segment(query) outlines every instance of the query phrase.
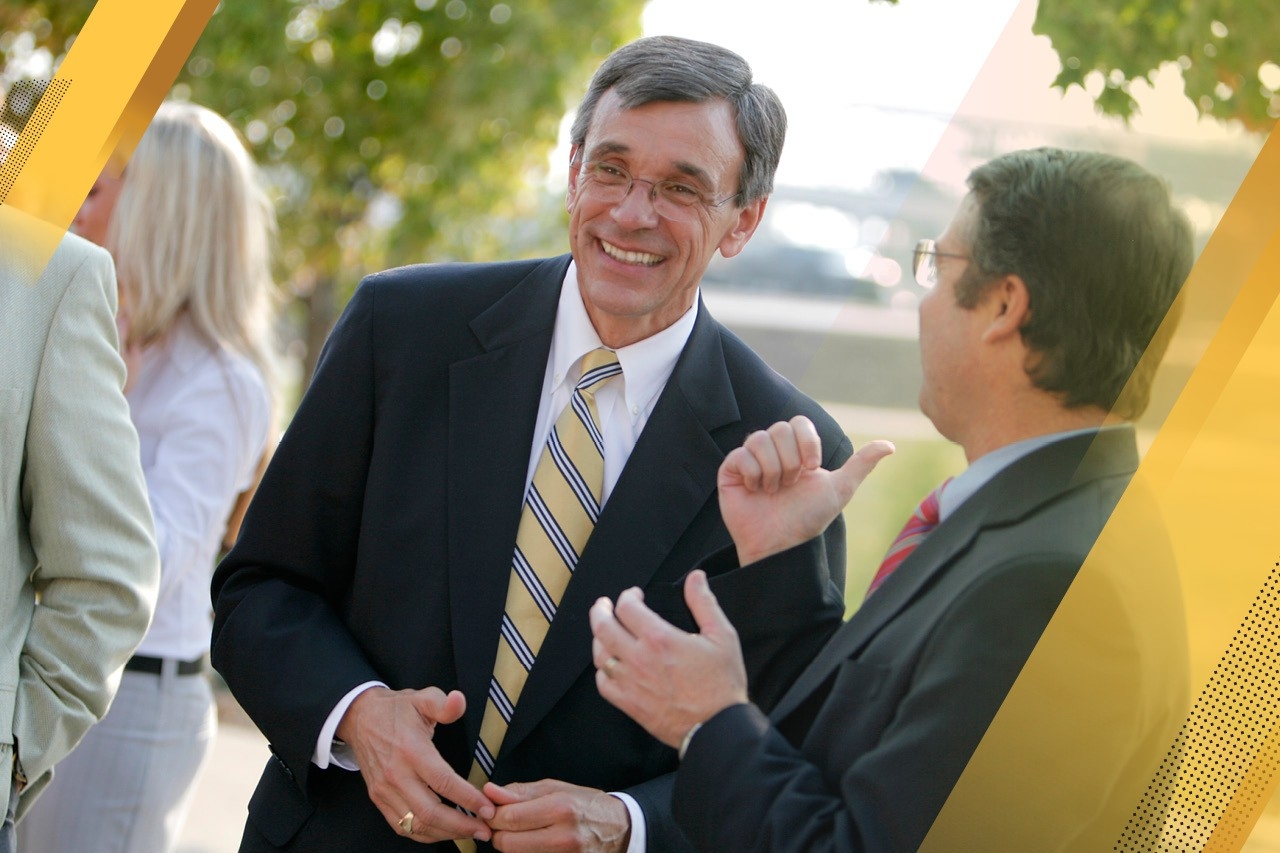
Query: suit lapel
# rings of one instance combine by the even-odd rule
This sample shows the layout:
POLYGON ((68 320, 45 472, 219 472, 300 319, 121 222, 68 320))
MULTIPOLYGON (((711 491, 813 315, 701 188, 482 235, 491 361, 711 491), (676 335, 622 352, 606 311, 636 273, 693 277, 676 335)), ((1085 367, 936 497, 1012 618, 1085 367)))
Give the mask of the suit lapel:
POLYGON ((962 519, 958 513, 928 536, 894 573, 892 585, 886 581, 841 627, 781 699, 770 715, 774 721, 780 721, 801 705, 806 698, 821 686, 835 669, 859 652, 882 628, 913 600, 920 589, 952 562, 956 555, 966 549, 981 528, 981 520, 971 513, 969 519, 962 519))
POLYGON ((502 747, 503 753, 517 746, 591 664, 591 635, 587 616, 590 606, 601 596, 616 597, 625 587, 646 585, 665 561, 669 552, 713 494, 717 469, 727 452, 715 440, 711 432, 740 418, 724 359, 717 325, 700 305, 698 320, 665 388, 626 465, 577 566, 517 706, 502 747))
POLYGON ((478 734, 494 660, 511 567, 512 554, 523 501, 524 484, 559 294, 568 261, 567 256, 541 264, 510 292, 469 324, 484 352, 451 365, 449 381, 449 555, 452 634, 459 687, 467 697, 466 727, 471 738, 478 734))
POLYGON ((770 716, 775 722, 782 721, 826 681, 837 667, 857 654, 891 620, 914 601, 934 578, 964 553, 981 530, 1018 523, 1050 501, 1071 490, 1104 477, 1132 474, 1138 465, 1133 430, 1126 426, 1058 441, 1017 460, 971 496, 910 555, 893 574, 840 629, 778 703, 770 716))

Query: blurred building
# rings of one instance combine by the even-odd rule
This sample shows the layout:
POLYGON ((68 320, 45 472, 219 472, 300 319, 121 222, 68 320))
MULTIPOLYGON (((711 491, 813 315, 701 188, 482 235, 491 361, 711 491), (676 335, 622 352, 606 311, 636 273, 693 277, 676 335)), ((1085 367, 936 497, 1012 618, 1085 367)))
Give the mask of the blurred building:
POLYGON ((957 194, 904 169, 880 172, 867 190, 778 186, 770 200, 766 217, 741 254, 729 260, 716 255, 703 281, 710 288, 765 293, 793 293, 877 305, 912 309, 921 293, 911 274, 911 255, 918 238, 936 236, 946 227, 960 198, 957 194))

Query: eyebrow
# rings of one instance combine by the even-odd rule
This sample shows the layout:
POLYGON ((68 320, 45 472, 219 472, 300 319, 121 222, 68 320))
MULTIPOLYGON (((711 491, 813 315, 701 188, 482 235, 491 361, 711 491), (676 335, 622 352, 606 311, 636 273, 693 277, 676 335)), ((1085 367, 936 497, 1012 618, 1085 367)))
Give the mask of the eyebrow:
POLYGON ((592 148, 587 159, 597 159, 600 157, 613 154, 624 154, 629 153, 630 147, 623 144, 614 142, 605 142, 599 144, 592 148))
MULTIPOLYGON (((715 185, 707 171, 701 167, 686 161, 677 161, 674 165, 675 169, 684 175, 696 180, 705 186, 713 189, 715 185)), ((611 142, 605 141, 592 148, 587 159, 595 160, 608 155, 624 155, 631 152, 630 146, 617 142, 611 142)))

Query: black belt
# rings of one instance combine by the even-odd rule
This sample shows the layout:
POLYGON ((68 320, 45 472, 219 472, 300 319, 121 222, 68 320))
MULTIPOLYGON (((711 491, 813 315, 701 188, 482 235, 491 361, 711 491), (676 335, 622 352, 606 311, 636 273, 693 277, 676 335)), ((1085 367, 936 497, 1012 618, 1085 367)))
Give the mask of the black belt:
MULTIPOLYGON (((135 655, 126 662, 124 669, 129 671, 147 673, 160 676, 163 670, 164 659, 150 656, 135 655)), ((204 662, 203 657, 188 661, 176 661, 177 667, 177 674, 181 676, 194 675, 202 673, 204 668, 204 662)))

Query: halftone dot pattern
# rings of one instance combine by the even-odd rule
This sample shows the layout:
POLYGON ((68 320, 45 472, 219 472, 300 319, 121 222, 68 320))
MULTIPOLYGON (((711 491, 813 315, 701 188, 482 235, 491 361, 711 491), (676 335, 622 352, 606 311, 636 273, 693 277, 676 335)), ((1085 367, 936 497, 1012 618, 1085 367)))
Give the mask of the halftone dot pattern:
POLYGON ((1251 831, 1272 790, 1280 762, 1280 700, 1280 562, 1271 573, 1193 707, 1113 849, 1117 851, 1238 850, 1251 831))
POLYGON ((0 126, 0 150, 9 151, 0 168, 0 204, 4 203, 17 178, 71 84, 70 80, 60 78, 51 80, 25 80, 14 84, 8 96, 10 101, 39 101, 19 134, 15 135, 12 129, 0 126))

